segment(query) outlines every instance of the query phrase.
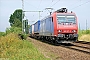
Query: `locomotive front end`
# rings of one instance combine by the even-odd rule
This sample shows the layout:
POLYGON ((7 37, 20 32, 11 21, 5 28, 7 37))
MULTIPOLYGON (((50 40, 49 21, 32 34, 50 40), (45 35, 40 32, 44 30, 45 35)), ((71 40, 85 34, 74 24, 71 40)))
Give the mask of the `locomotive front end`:
POLYGON ((64 43, 69 42, 74 42, 78 40, 78 27, 77 18, 74 12, 73 14, 72 12, 70 13, 65 12, 61 13, 61 11, 59 14, 59 11, 56 15, 57 28, 56 26, 57 30, 56 28, 57 34, 57 42, 63 43, 66 42, 64 43))

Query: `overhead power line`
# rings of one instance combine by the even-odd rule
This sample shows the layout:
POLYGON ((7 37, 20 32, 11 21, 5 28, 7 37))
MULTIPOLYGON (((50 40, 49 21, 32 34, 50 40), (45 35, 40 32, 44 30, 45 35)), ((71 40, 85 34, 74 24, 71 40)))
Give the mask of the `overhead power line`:
POLYGON ((67 7, 67 8, 72 6, 76 4, 81 2, 81 0, 77 0, 79 1, 74 2, 75 4, 72 3, 71 5, 67 7))
POLYGON ((25 12, 39 12, 39 20, 40 18, 40 13, 44 11, 22 11, 25 12))
POLYGON ((35 6, 30 3, 26 0, 24 1, 33 7, 38 9, 39 8, 35 6))
MULTIPOLYGON (((52 5, 50 5, 51 6, 47 8, 50 8, 55 5, 56 5, 56 2, 57 4, 60 0, 57 1, 53 4, 52 3, 53 2, 55 1, 53 0, 52 1, 51 3, 52 5)), ((44 9, 41 11, 46 10, 44 9)), ((44 12, 41 14, 42 15, 44 12)), ((48 5, 47 4, 47 6, 48 6, 48 5)), ((45 12, 46 12, 47 11, 45 11, 45 12)))
POLYGON ((42 0, 40 0, 40 2, 38 8, 38 10, 41 4, 42 0))
POLYGON ((71 9, 72 10, 81 6, 86 4, 90 2, 90 1, 88 1, 86 2, 81 4, 71 9))
POLYGON ((49 7, 51 7, 55 5, 57 4, 55 3, 57 3, 61 0, 58 0, 58 1, 54 3, 54 4, 49 7))

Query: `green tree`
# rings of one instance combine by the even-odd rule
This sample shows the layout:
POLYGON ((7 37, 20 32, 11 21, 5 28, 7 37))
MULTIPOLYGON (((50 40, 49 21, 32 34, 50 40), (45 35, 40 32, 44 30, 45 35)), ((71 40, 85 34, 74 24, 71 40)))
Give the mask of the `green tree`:
POLYGON ((15 18, 14 23, 12 26, 15 27, 22 27, 22 23, 19 19, 15 18))
MULTIPOLYGON (((22 9, 19 9, 15 10, 13 14, 11 14, 9 21, 10 23, 11 28, 12 26, 17 27, 22 27, 22 9)), ((23 17, 24 19, 24 14, 23 17)))

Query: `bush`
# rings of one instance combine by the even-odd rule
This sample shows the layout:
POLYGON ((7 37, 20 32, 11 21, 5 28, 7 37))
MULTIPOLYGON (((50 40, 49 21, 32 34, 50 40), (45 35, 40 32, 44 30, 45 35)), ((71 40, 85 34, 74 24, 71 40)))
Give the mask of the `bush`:
POLYGON ((0 37, 3 36, 7 35, 6 34, 5 32, 0 32, 0 37))
POLYGON ((6 34, 8 34, 13 33, 18 34, 19 38, 23 40, 26 40, 27 36, 26 34, 22 34, 22 32, 21 28, 17 27, 11 27, 6 29, 6 34))
POLYGON ((18 34, 19 38, 23 40, 26 40, 27 36, 27 34, 18 34))
POLYGON ((79 33, 79 37, 80 36, 84 34, 90 34, 90 30, 79 30, 78 35, 79 33))
POLYGON ((86 34, 90 34, 90 30, 86 30, 86 34))
POLYGON ((13 33, 17 33, 18 34, 22 32, 21 28, 17 27, 11 27, 6 29, 6 34, 13 33))

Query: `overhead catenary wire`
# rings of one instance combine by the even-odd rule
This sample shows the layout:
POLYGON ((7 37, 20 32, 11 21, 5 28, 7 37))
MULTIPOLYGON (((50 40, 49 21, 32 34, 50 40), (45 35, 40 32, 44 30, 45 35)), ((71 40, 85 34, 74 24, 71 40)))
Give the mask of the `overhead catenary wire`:
POLYGON ((72 6, 73 6, 78 3, 80 3, 82 0, 78 0, 78 1, 74 2, 75 4, 72 4, 68 6, 67 8, 71 7, 72 6), (79 1, 80 1, 80 2, 79 1))
POLYGON ((38 10, 41 4, 42 0, 40 0, 40 2, 38 8, 38 10))
POLYGON ((71 10, 76 9, 77 8, 90 2, 90 1, 86 1, 88 2, 85 2, 75 7, 70 9, 71 10))
MULTIPOLYGON (((50 4, 50 8, 58 3, 60 0, 57 1, 53 4, 52 3, 55 1, 52 0, 51 5, 52 4, 51 6, 50 4)), ((44 9, 41 11, 46 10, 44 9)), ((42 15, 44 12, 41 14, 42 15)), ((47 4, 47 6, 48 6, 48 5, 47 4)), ((45 12, 46 12, 47 11, 45 11, 45 12)))
POLYGON ((56 5, 56 3, 58 3, 60 0, 57 1, 54 3, 54 0, 51 1, 51 3, 48 5, 47 6, 50 6, 50 9, 52 6, 56 5), (53 3, 54 3, 54 4, 53 3))
MULTIPOLYGON (((52 7, 53 6, 57 4, 55 3, 57 3, 61 0, 58 0, 58 1, 51 5, 50 7, 52 7)), ((36 6, 29 4, 32 6, 38 9, 39 7, 36 7, 36 6)), ((42 1, 43 0, 41 0, 39 6, 41 6, 40 5, 42 1)), ((44 11, 45 9, 41 10, 44 11)), ((53 1, 51 3, 55 1, 51 0, 53 1)), ((27 2, 26 0, 24 1, 27 2)), ((41 14, 42 15, 44 12, 41 14)), ((46 12, 47 11, 45 11, 45 12, 46 12)))
MULTIPOLYGON (((42 11, 24 11, 24 12, 39 12, 39 19, 40 19, 40 14, 42 11)), ((37 10, 39 7, 36 7, 36 6, 32 5, 33 7, 35 7, 37 10)), ((42 0, 40 1, 40 4, 42 0)), ((27 3, 27 1, 25 1, 27 3)), ((31 5, 31 4, 30 4, 31 5)))
POLYGON ((56 3, 57 3, 61 0, 56 1, 53 5, 49 6, 51 7, 53 6, 56 5, 56 3))
MULTIPOLYGON (((53 0, 50 2, 52 3, 48 5, 46 6, 51 6, 53 5, 51 4, 55 1, 53 0)), ((43 12, 41 15, 44 13, 44 10, 45 10, 46 13, 47 9, 46 11, 45 9, 42 10, 43 12)), ((59 0, 58 1, 53 4, 55 5, 59 0)))
MULTIPOLYGON (((48 8, 50 6, 53 4, 54 0, 52 0, 51 3, 50 2, 48 6, 47 4, 48 8)), ((46 10, 44 9, 41 11, 46 10)), ((50 7, 50 8, 51 8, 52 7, 50 7)), ((46 12, 47 11, 45 11, 45 12, 46 12)))
POLYGON ((26 0, 24 1, 32 6, 30 7, 33 7, 38 9, 39 8, 31 4, 26 0))

